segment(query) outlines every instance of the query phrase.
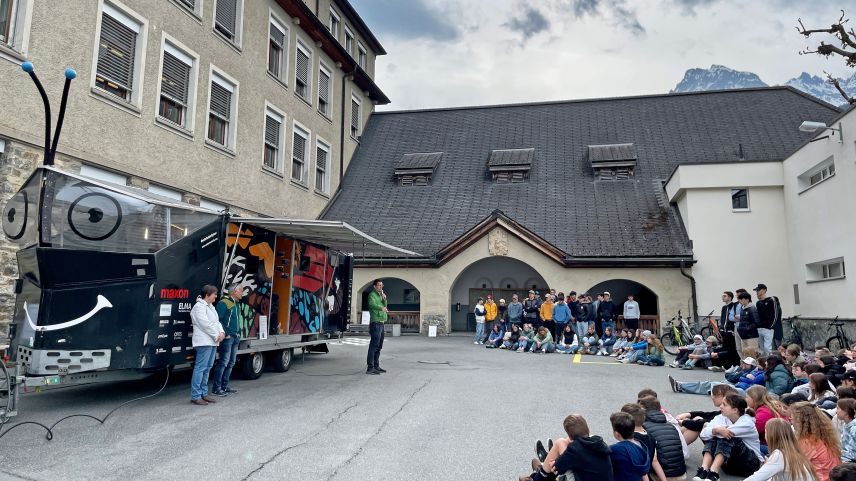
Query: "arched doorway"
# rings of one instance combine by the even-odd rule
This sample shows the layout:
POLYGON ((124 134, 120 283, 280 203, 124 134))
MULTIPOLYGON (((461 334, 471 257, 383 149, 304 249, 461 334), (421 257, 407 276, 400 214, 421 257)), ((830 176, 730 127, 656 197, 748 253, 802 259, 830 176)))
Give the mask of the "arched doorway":
POLYGON ((460 273, 450 288, 451 312, 451 331, 475 331, 475 324, 473 312, 477 299, 491 294, 497 302, 503 298, 510 302, 512 294, 518 294, 522 301, 529 289, 542 292, 546 291, 547 284, 539 273, 529 265, 519 260, 508 257, 497 256, 480 260, 470 265, 460 273))
MULTIPOLYGON (((387 296, 389 315, 388 324, 401 324, 402 332, 418 333, 420 328, 420 292, 411 284, 401 279, 395 278, 383 278, 384 290, 387 296)), ((373 287, 370 283, 361 292, 361 300, 360 309, 364 311, 368 310, 368 296, 373 287)))
POLYGON ((623 305, 630 294, 634 295, 634 299, 639 305, 641 317, 640 322, 640 328, 647 329, 659 333, 659 306, 658 297, 651 289, 640 283, 625 279, 613 279, 596 284, 587 291, 595 300, 598 293, 609 292, 612 300, 616 306, 619 317, 617 327, 623 327, 623 305))

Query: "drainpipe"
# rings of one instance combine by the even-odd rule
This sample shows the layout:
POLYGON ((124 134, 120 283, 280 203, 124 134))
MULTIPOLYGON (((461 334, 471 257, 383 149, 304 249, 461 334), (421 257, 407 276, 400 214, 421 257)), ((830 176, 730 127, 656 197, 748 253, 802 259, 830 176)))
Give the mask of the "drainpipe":
POLYGON ((692 307, 693 311, 691 316, 693 323, 697 322, 697 316, 698 308, 697 297, 696 282, 693 276, 690 275, 685 272, 685 261, 681 260, 680 265, 680 271, 682 275, 690 280, 691 287, 692 307))
POLYGON ((357 66, 355 63, 353 70, 349 73, 343 73, 342 83, 341 102, 340 129, 340 167, 339 186, 337 190, 341 188, 344 172, 345 132, 344 134, 345 123, 346 85, 348 78, 352 79, 357 70, 357 66))

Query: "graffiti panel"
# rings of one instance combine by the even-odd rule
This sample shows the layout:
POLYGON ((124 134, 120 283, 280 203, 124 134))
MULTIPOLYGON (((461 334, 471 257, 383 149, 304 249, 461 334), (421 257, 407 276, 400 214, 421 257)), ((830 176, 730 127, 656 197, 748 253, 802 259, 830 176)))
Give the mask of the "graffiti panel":
MULTIPOLYGON (((266 316, 270 319, 275 318, 277 312, 271 312, 272 280, 274 272, 274 249, 276 237, 274 233, 254 226, 243 227, 231 222, 227 227, 227 237, 225 255, 225 271, 224 293, 230 283, 239 282, 243 288, 243 297, 240 306, 240 317, 239 332, 242 338, 259 338, 260 316, 266 316)), ((276 334, 278 328, 276 323, 268 322, 268 333, 276 334)))
POLYGON ((328 261, 328 253, 326 248, 300 241, 295 241, 292 262, 292 284, 289 328, 289 334, 315 333, 324 331, 325 314, 325 302, 333 271, 332 267, 328 261))

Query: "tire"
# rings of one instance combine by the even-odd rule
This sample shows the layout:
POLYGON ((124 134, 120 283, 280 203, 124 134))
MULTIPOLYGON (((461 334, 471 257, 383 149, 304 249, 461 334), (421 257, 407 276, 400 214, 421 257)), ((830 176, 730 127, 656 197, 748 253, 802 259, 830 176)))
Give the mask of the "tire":
POLYGON ((678 349, 679 345, 674 338, 672 332, 668 332, 659 337, 662 343, 666 352, 672 355, 676 355, 678 353, 678 349))
POLYGON ((265 364, 263 354, 259 352, 254 353, 243 356, 241 362, 241 371, 242 375, 245 379, 252 380, 258 379, 263 373, 265 364))
POLYGON ((710 326, 706 326, 700 330, 700 335, 706 340, 709 336, 714 335, 714 334, 710 326))
POLYGON ((291 365, 293 358, 293 349, 289 348, 278 351, 274 351, 272 354, 272 366, 275 372, 284 372, 288 371, 291 365))
POLYGON ((840 336, 833 336, 827 340, 825 345, 829 349, 831 353, 837 353, 841 349, 846 349, 847 347, 843 345, 843 341, 840 336))

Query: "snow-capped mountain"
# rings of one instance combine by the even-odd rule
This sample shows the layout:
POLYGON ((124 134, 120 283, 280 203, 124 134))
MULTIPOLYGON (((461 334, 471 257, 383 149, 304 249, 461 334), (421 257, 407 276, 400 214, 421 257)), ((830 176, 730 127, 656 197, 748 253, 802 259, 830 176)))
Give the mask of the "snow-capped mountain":
MULTIPOLYGON (((768 86, 755 73, 738 71, 719 65, 712 65, 709 69, 695 68, 687 70, 683 78, 670 93, 742 88, 761 87, 768 86)), ((845 102, 835 87, 828 83, 825 77, 804 73, 787 81, 782 85, 788 85, 834 105, 844 106, 845 102)), ((856 95, 856 72, 849 78, 843 80, 841 84, 843 89, 852 95, 856 95)))
POLYGON ((721 65, 714 64, 709 69, 695 68, 686 71, 683 78, 670 93, 742 88, 759 87, 763 87, 768 86, 756 74, 749 72, 745 72, 737 71, 721 65))

